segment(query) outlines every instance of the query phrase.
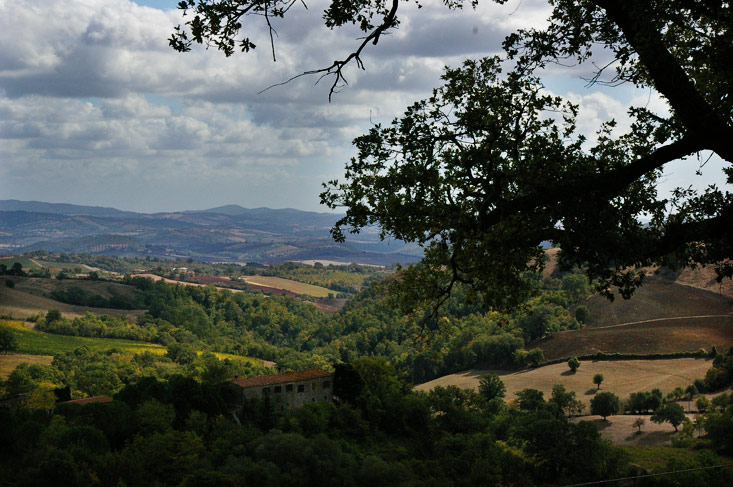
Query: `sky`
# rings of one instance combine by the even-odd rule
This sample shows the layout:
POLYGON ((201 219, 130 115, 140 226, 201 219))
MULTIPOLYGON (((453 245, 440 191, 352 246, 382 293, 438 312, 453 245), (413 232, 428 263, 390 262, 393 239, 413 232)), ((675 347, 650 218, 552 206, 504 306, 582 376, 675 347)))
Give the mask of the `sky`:
MULTIPOLYGON (((351 65, 345 72, 349 83, 328 102, 329 82, 307 77, 261 92, 265 88, 304 71, 326 66, 356 48, 360 32, 352 28, 330 30, 323 25, 324 0, 296 4, 286 18, 274 21, 276 62, 272 58, 268 37, 260 18, 247 19, 250 37, 258 48, 226 58, 221 52, 197 46, 188 54, 172 51, 167 40, 182 19, 175 0, 0 0, 0 159, 0 198, 105 206, 140 212, 179 211, 235 204, 247 207, 295 208, 312 211, 330 211, 318 204, 322 181, 343 178, 343 167, 355 153, 351 141, 375 123, 386 123, 402 113, 409 104, 426 97, 439 83, 444 66, 458 67, 463 60, 501 53, 502 38, 518 28, 543 26, 549 12, 547 2, 536 0, 511 0, 502 6, 483 0, 475 10, 450 11, 438 0, 427 0, 419 11, 412 2, 401 5, 401 27, 364 52, 364 72, 351 65)), ((663 114, 667 106, 656 94, 628 86, 613 88, 585 84, 593 66, 554 67, 541 75, 547 89, 580 105, 579 129, 591 136, 602 120, 617 119, 619 134, 628 126, 628 104, 646 106, 663 114)), ((661 190, 692 184, 700 186, 723 181, 720 160, 713 158, 702 176, 696 176, 697 160, 673 165, 666 170, 661 190)))

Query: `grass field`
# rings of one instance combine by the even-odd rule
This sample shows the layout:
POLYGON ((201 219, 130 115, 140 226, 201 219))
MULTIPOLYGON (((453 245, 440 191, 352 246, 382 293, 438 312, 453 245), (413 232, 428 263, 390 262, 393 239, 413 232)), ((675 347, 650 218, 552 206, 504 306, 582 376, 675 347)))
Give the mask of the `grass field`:
POLYGON ((102 281, 95 281, 83 279, 68 279, 60 280, 53 278, 14 277, 15 285, 14 289, 20 291, 35 295, 44 297, 54 291, 59 290, 66 290, 72 287, 77 287, 81 289, 86 293, 90 295, 98 295, 108 299, 116 295, 129 299, 133 299, 137 295, 142 294, 132 286, 114 282, 102 281))
POLYGON ((101 269, 80 263, 74 263, 54 262, 50 261, 34 260, 43 267, 47 268, 51 270, 67 270, 72 271, 76 269, 80 269, 84 273, 91 271, 98 271, 101 269))
POLYGON ((581 361, 581 365, 575 374, 571 374, 566 363, 545 366, 534 369, 513 372, 475 369, 445 376, 417 386, 417 390, 429 390, 436 386, 456 385, 462 388, 476 388, 481 378, 490 373, 499 374, 507 389, 506 400, 513 400, 515 393, 526 388, 534 388, 543 392, 546 399, 550 397, 553 385, 561 384, 569 391, 574 391, 578 399, 588 404, 596 392, 596 387, 593 383, 593 377, 597 372, 605 375, 600 391, 611 391, 623 399, 627 399, 630 393, 660 388, 665 394, 679 386, 685 388, 697 378, 702 378, 712 364, 711 360, 688 358, 680 359, 654 360, 600 361, 581 361))
POLYGON ((10 354, 0 354, 0 379, 6 379, 12 370, 18 365, 22 363, 49 365, 52 361, 53 357, 49 355, 36 355, 14 353, 10 354))
POLYGON ((70 318, 83 316, 88 312, 99 314, 106 314, 118 317, 129 317, 134 320, 140 315, 144 313, 144 310, 120 310, 105 308, 95 308, 65 304, 45 297, 35 295, 15 289, 10 289, 4 286, 0 286, 0 315, 19 319, 23 319, 40 314, 44 314, 50 309, 58 309, 65 316, 70 318))
POLYGON ((530 344, 527 348, 541 348, 547 360, 566 357, 593 354, 600 351, 610 353, 636 353, 643 354, 694 351, 704 347, 707 351, 714 345, 720 350, 733 345, 733 315, 720 317, 702 318, 663 319, 621 326, 599 327, 559 332, 530 344))
POLYGON ((584 303, 588 307, 590 314, 587 326, 602 326, 660 318, 707 315, 721 315, 733 313, 733 299, 727 296, 659 279, 649 279, 641 288, 637 289, 631 299, 625 300, 619 296, 612 302, 600 296, 593 296, 584 303))
MULTIPOLYGON (((585 416, 571 419, 571 421, 588 421, 596 425, 603 437, 617 445, 631 447, 630 452, 637 458, 644 459, 641 463, 637 461, 633 462, 649 468, 665 465, 667 459, 672 458, 676 451, 680 453, 682 458, 689 455, 689 451, 681 449, 658 450, 656 445, 664 445, 670 443, 675 434, 674 427, 668 423, 658 424, 650 421, 650 415, 615 415, 604 420, 599 416, 585 416), (637 418, 642 418, 645 422, 641 428, 641 433, 633 424, 637 418)), ((694 414, 686 415, 690 420, 694 422, 694 414)), ((686 407, 686 401, 682 405, 686 407)))
MULTIPOLYGON (((147 351, 161 355, 166 353, 167 349, 160 345, 128 340, 101 338, 78 337, 45 333, 27 328, 22 321, 8 320, 0 320, 0 327, 11 329, 18 341, 18 353, 4 355, 0 353, 0 376, 6 375, 17 365, 22 362, 39 363, 50 363, 54 354, 74 350, 84 345, 92 351, 104 351, 112 349, 117 349, 124 353, 139 353, 147 351)), ((230 354, 215 352, 214 355, 221 360, 226 359, 235 361, 269 365, 265 362, 254 358, 230 354)))
POLYGON ((15 262, 21 263, 23 269, 30 269, 28 268, 38 269, 42 267, 29 259, 24 257, 17 257, 11 256, 9 257, 0 257, 0 264, 6 264, 7 268, 11 268, 15 262))
POLYGON ((25 354, 38 355, 53 355, 57 353, 71 351, 83 346, 88 348, 92 351, 106 351, 112 349, 117 349, 126 353, 139 353, 149 351, 158 354, 166 354, 166 348, 160 345, 150 344, 137 341, 103 338, 93 338, 69 336, 46 333, 26 328, 22 321, 6 320, 0 320, 0 327, 11 329, 18 342, 17 352, 25 354))
POLYGON ((287 290, 297 294, 303 294, 315 297, 326 297, 330 294, 336 294, 336 292, 322 287, 277 277, 267 276, 248 276, 244 278, 247 283, 270 288, 287 290))
MULTIPOLYGON (((676 460, 678 464, 684 465, 692 457, 699 455, 704 455, 707 461, 715 465, 731 464, 731 459, 719 455, 714 453, 709 450, 697 450, 693 448, 679 448, 668 446, 647 446, 642 443, 631 446, 622 446, 631 456, 633 463, 651 471, 658 467, 667 472, 667 462, 671 460, 676 460)), ((733 471, 733 466, 726 467, 729 471, 733 471)), ((645 425, 642 429, 642 437, 645 427, 645 425)), ((607 483, 611 487, 614 483, 607 483)), ((657 485, 669 485, 667 484, 654 484, 657 485)), ((690 485, 684 483, 681 485, 690 485)))

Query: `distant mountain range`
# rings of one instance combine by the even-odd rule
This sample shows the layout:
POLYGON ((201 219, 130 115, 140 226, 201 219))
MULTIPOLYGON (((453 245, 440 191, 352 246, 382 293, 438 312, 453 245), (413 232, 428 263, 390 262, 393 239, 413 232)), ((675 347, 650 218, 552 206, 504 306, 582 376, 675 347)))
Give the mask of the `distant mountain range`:
POLYGON ((238 205, 229 205, 204 210, 149 214, 123 211, 112 208, 13 200, 0 200, 0 253, 22 253, 37 250, 49 251, 172 258, 192 258, 196 260, 276 263, 291 260, 326 260, 380 265, 418 261, 422 253, 419 247, 399 241, 380 242, 377 229, 368 229, 339 245, 331 239, 329 231, 340 215, 302 211, 293 209, 245 208, 238 205))

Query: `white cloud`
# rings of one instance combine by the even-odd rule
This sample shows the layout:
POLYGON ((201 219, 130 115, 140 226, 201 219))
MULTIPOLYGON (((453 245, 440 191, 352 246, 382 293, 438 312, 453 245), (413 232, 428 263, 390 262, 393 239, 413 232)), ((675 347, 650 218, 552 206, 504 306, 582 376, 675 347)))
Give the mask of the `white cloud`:
MULTIPOLYGON (((352 27, 331 31, 323 26, 322 13, 326 0, 308 3, 308 11, 300 7, 284 20, 275 19, 277 63, 272 62, 268 35, 260 18, 246 18, 248 33, 258 46, 255 51, 226 58, 221 53, 196 46, 191 53, 181 54, 169 49, 167 39, 181 19, 180 12, 140 6, 128 0, 0 0, 0 163, 0 192, 5 197, 101 204, 141 210, 193 208, 230 203, 277 207, 288 206, 316 209, 321 180, 338 178, 352 153, 351 140, 378 122, 388 122, 413 102, 429 95, 446 65, 457 66, 465 58, 498 52, 503 35, 519 27, 542 26, 549 10, 544 0, 513 0, 504 6, 482 1, 476 11, 449 12, 439 0, 428 0, 419 11, 410 3, 401 4, 402 27, 381 40, 378 46, 368 46, 363 56, 367 71, 349 65, 345 73, 350 83, 327 104, 329 78, 314 86, 316 77, 305 77, 258 94, 261 90, 304 71, 328 65, 357 46, 360 32, 352 27)), ((602 120, 624 116, 626 107, 609 93, 568 94, 583 106, 581 120, 584 130, 594 131, 602 120)))

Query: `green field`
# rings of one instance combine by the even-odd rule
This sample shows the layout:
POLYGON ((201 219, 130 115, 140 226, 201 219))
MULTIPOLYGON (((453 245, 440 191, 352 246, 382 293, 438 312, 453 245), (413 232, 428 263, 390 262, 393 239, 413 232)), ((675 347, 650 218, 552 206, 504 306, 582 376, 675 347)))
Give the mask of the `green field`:
POLYGON ((158 354, 165 354, 167 350, 164 346, 128 340, 104 338, 93 338, 59 335, 47 333, 25 328, 22 321, 0 320, 0 327, 11 329, 18 342, 17 352, 35 355, 53 355, 57 353, 72 351, 81 347, 86 347, 92 351, 104 351, 115 349, 128 353, 139 353, 147 351, 158 354))
POLYGON ((18 256, 19 257, 10 256, 12 257, 0 257, 0 264, 5 264, 10 269, 14 263, 18 262, 22 265, 23 269, 30 269, 28 268, 38 269, 42 267, 27 258, 18 256))
MULTIPOLYGON (((0 363, 11 362, 11 358, 18 357, 22 354, 36 356, 45 356, 49 357, 55 354, 74 350, 80 347, 86 347, 91 351, 103 352, 112 349, 116 349, 124 353, 134 354, 147 351, 162 355, 166 353, 167 349, 160 345, 129 340, 105 338, 94 338, 60 335, 42 332, 26 328, 21 321, 9 320, 0 320, 0 327, 11 329, 18 342, 17 354, 0 356, 0 363)), ((234 361, 248 362, 258 365, 262 365, 259 359, 217 352, 213 354, 220 360, 227 359, 234 361)), ((23 362, 35 361, 23 359, 23 362)))
MULTIPOLYGON (((636 445, 632 447, 630 446, 621 447, 631 455, 635 464, 651 471, 658 469, 666 470, 667 463, 671 461, 678 464, 683 465, 699 453, 693 449, 687 448, 677 448, 665 445, 643 446, 636 445)), ((705 452, 705 456, 709 462, 711 460, 718 465, 730 464, 730 459, 718 455, 711 452, 705 452)), ((726 468, 731 469, 731 467, 726 468)))
POLYGON ((251 284, 256 285, 289 291, 298 294, 303 294, 315 297, 328 297, 329 294, 335 294, 336 292, 323 287, 312 285, 278 277, 266 276, 248 276, 244 278, 247 284, 251 284))
POLYGON ((51 365, 53 358, 52 356, 41 355, 21 354, 13 353, 11 354, 0 354, 0 379, 7 379, 8 375, 19 365, 22 363, 34 364, 51 365))

